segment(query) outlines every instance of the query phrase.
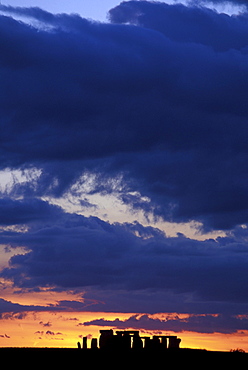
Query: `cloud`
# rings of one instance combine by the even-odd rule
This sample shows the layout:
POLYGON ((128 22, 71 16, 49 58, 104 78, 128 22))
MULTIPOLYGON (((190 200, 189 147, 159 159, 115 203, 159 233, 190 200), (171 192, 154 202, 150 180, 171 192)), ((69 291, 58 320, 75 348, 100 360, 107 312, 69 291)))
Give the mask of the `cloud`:
POLYGON ((63 336, 63 333, 59 332, 54 332, 50 330, 45 331, 47 332, 37 330, 34 334, 38 334, 40 336, 39 339, 42 339, 44 335, 50 340, 63 340, 65 339, 60 336, 63 336))
MULTIPOLYGON (((9 320, 15 319, 22 320, 26 318, 27 314, 27 312, 31 312, 60 311, 65 311, 67 307, 63 307, 62 305, 57 306, 55 305, 44 306, 34 305, 25 305, 11 302, 2 298, 0 298, 0 319, 5 319, 9 320)), ((50 325, 47 325, 48 323, 43 325, 44 327, 50 325)))
MULTIPOLYGON (((170 5, 163 2, 135 1, 127 1, 114 8, 109 11, 109 17, 111 22, 119 24, 130 24, 159 31, 171 40, 182 43, 194 43, 211 47, 216 51, 221 52, 231 49, 235 49, 239 50, 247 46, 246 36, 248 29, 245 15, 231 17, 222 13, 220 14, 210 9, 198 6, 187 6, 180 4, 170 5), (215 38, 218 33, 219 37, 215 38)), ((199 2, 195 4, 199 5, 199 2)))
MULTIPOLYGON (((247 0, 211 0, 210 3, 210 4, 213 3, 211 4, 231 5, 229 6, 236 5, 247 6, 247 0)), ((210 2, 206 1, 208 0, 201 0, 201 5, 203 5, 210 2)), ((193 4, 198 5, 197 1, 194 0, 189 3, 193 4)), ((241 10, 242 12, 242 7, 241 10)))
POLYGON ((23 307, 22 305, 5 300, 1 298, 0 299, 0 312, 1 318, 3 317, 2 315, 6 313, 12 312, 13 314, 18 313, 22 311, 28 311, 30 307, 29 306, 25 306, 23 307))
POLYGON ((54 15, 37 8, 17 8, 1 6, 0 37, 1 101, 0 105, 2 136, 0 155, 2 168, 37 168, 41 173, 34 183, 15 185, 15 196, 61 196, 77 182, 82 174, 95 174, 95 179, 89 193, 104 193, 113 192, 113 181, 117 178, 122 178, 121 187, 117 193, 122 201, 133 207, 163 218, 168 221, 185 222, 195 220, 203 223, 205 229, 228 229, 248 221, 246 178, 247 148, 245 139, 247 135, 247 86, 245 82, 248 73, 247 64, 246 42, 248 30, 245 13, 235 16, 220 14, 208 9, 152 2, 132 1, 122 3, 110 11, 110 23, 100 23, 89 21, 75 15, 54 15), (16 15, 29 18, 32 25, 16 20, 16 15), (142 195, 140 199, 129 196, 134 193, 142 195), (150 198, 150 203, 141 201, 142 197, 150 198))
POLYGON ((147 315, 134 315, 125 320, 116 319, 114 320, 110 320, 98 319, 82 323, 85 326, 92 326, 90 325, 113 327, 117 329, 136 329, 148 331, 170 331, 177 332, 192 331, 200 333, 220 333, 229 334, 234 333, 240 330, 247 330, 248 326, 247 317, 236 317, 224 315, 210 315, 207 314, 203 315, 189 315, 189 317, 183 318, 178 317, 162 319, 154 318, 147 315))
POLYGON ((27 225, 31 223, 36 223, 40 221, 42 222, 46 221, 50 223, 58 217, 61 212, 60 208, 55 206, 51 206, 46 202, 35 198, 15 200, 9 197, 4 197, 0 199, 0 223, 2 226, 13 225, 27 225))
POLYGON ((49 322, 45 323, 41 321, 41 322, 38 323, 44 327, 51 327, 52 326, 51 322, 49 322))
POLYGON ((10 339, 10 338, 11 337, 6 334, 2 335, 0 335, 1 338, 5 338, 10 339))
POLYGON ((52 331, 48 330, 48 332, 47 330, 45 334, 48 335, 54 336, 57 335, 62 335, 62 333, 58 332, 56 333, 52 331))
MULTIPOLYGON (((1 271, 1 276, 20 290, 38 291, 42 287, 55 290, 75 289, 84 293, 84 301, 61 301, 50 307, 20 305, 1 299, 0 314, 45 310, 99 310, 149 313, 158 312, 181 312, 234 314, 245 313, 247 302, 247 238, 248 208, 247 177, 247 64, 247 13, 229 16, 204 8, 139 1, 123 2, 111 10, 109 23, 92 22, 75 15, 54 15, 37 8, 19 8, 0 6, 0 126, 2 134, 0 141, 0 170, 34 171, 38 175, 24 182, 16 181, 0 200, 0 243, 14 249, 22 246, 25 253, 12 256, 7 267, 1 271), (81 207, 97 207, 90 196, 114 193, 126 205, 167 221, 180 222, 199 221, 203 230, 226 230, 226 237, 202 241, 194 240, 183 236, 169 237, 159 230, 136 223, 112 224, 99 219, 66 212, 44 200, 82 192, 81 207)), ((213 320, 218 323, 224 316, 201 318, 201 323, 213 320)), ((195 326, 192 317, 184 327, 195 326)))
MULTIPOLYGON (((16 303, 0 298, 0 319, 7 320, 22 320, 26 318, 29 312, 72 312, 70 311, 78 312, 87 311, 89 308, 89 299, 85 298, 85 303, 81 301, 74 300, 68 301, 59 300, 54 304, 48 304, 43 306, 39 305, 25 305, 16 303)), ((51 322, 46 322, 40 321, 39 324, 44 328, 53 326, 51 322)), ((77 321, 77 318, 71 318, 67 320, 73 320, 77 321)), ((95 304, 97 303, 95 300, 95 304)))
MULTIPOLYGON (((168 237, 160 230, 150 227, 145 227, 138 223, 130 224, 111 224, 96 218, 66 213, 60 210, 60 215, 51 225, 39 220, 25 232, 1 230, 0 242, 13 248, 21 246, 26 248, 26 253, 11 256, 8 267, 2 270, 1 277, 10 281, 21 290, 36 290, 43 286, 54 290, 78 289, 82 291, 89 290, 89 294, 85 296, 85 301, 62 301, 50 310, 68 309, 81 310, 94 309, 95 304, 97 310, 113 310, 113 303, 115 299, 115 310, 118 310, 118 302, 126 301, 122 306, 128 313, 141 306, 144 301, 152 301, 145 307, 153 312, 171 311, 183 304, 188 310, 196 305, 196 310, 205 310, 199 302, 209 303, 209 310, 212 302, 219 302, 219 309, 224 310, 225 304, 233 306, 233 310, 240 309, 247 303, 246 287, 248 282, 247 266, 247 228, 238 227, 227 236, 203 241, 193 240, 180 234, 176 237, 168 237), (103 302, 107 301, 105 308, 103 302)), ((20 305, 14 306, 4 301, 7 311, 20 311, 20 305)), ((42 307, 27 306, 27 310, 42 310, 42 307)))

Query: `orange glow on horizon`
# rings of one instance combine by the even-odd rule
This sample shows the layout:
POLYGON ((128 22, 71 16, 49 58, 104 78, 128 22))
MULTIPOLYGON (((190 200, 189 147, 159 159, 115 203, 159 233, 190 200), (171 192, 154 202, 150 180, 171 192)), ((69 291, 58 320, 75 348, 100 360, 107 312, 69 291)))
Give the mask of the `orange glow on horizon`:
MULTIPOLYGON (((1 320, 0 333, 0 347, 49 347, 76 348, 78 342, 82 342, 82 337, 85 336, 99 338, 99 330, 104 329, 116 329, 112 326, 108 327, 101 327, 92 325, 88 326, 81 325, 85 322, 103 318, 106 320, 114 320, 118 318, 122 320, 128 319, 132 314, 95 312, 97 313, 87 312, 29 312, 22 316, 15 314, 1 320)), ((190 348, 211 350, 224 351, 229 351, 232 349, 240 348, 248 352, 248 332, 243 331, 233 334, 222 334, 218 333, 210 334, 191 332, 174 333, 170 332, 171 335, 176 335, 182 339, 181 348, 190 348)), ((148 330, 146 336, 156 335, 156 331, 148 330)), ((168 335, 168 331, 163 333, 168 335)))
MULTIPOLYGON (((83 325, 84 322, 101 319, 113 321, 117 319, 124 321, 135 315, 137 320, 144 315, 139 313, 95 312, 82 312, 70 310, 66 306, 64 311, 59 308, 58 303, 61 301, 71 301, 84 302, 83 293, 77 294, 73 291, 61 292, 57 292, 45 288, 38 292, 25 292, 19 293, 10 285, 5 284, 5 288, 2 293, 2 298, 14 304, 18 304, 29 307, 29 309, 35 308, 33 311, 10 313, 3 313, 0 322, 0 347, 51 347, 74 348, 77 346, 77 342, 81 342, 83 336, 99 338, 99 330, 104 329, 119 329, 112 326, 83 325), (47 312, 41 309, 47 307, 47 312), (52 311, 52 308, 58 309, 58 311, 52 311)), ((140 330, 144 336, 149 336, 156 335, 158 331, 165 335, 176 335, 182 339, 181 348, 194 348, 210 350, 229 351, 232 349, 240 348, 248 352, 248 332, 244 331, 232 334, 185 332, 171 332, 159 330, 145 330, 136 326, 135 328, 130 327, 126 329, 131 329, 140 330)), ((148 317, 160 320, 186 319, 191 316, 190 314, 170 313, 160 313, 158 314, 148 315, 148 317)), ((240 314, 240 318, 244 317, 240 314)))

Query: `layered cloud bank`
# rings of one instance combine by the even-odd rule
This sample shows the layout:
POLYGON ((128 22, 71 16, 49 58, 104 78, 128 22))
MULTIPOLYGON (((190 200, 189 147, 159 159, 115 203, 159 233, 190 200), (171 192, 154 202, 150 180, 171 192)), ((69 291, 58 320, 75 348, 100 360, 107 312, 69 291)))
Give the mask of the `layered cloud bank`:
POLYGON ((50 194, 61 195, 86 171, 97 174, 92 192, 112 192, 112 188, 107 180, 121 176, 123 180, 120 196, 124 202, 160 216, 167 220, 181 222, 196 220, 203 223, 205 228, 226 229, 247 221, 246 165, 247 161, 247 102, 247 40, 248 30, 246 14, 230 17, 207 9, 155 3, 133 1, 124 3, 110 11, 110 24, 93 23, 74 15, 53 15, 38 9, 29 9, 1 7, 2 11, 15 16, 26 17, 39 23, 39 29, 1 15, 1 130, 1 168, 35 167, 43 171, 39 181, 28 191, 38 195, 50 194), (152 200, 149 204, 142 202, 140 198, 128 196, 127 192, 136 191, 152 200))
MULTIPOLYGON (((30 172, 29 182, 14 181, 12 188, 2 192, 0 203, 0 243, 14 250, 22 246, 24 253, 12 256, 8 266, 1 271, 1 277, 20 291, 37 291, 45 287, 54 291, 71 290, 84 292, 85 302, 60 302, 56 308, 86 310, 88 299, 92 310, 153 313, 165 312, 246 314, 247 300, 247 236, 248 210, 247 171, 248 155, 247 142, 248 16, 246 12, 236 16, 220 14, 206 8, 141 1, 127 1, 109 11, 109 23, 99 23, 87 20, 75 15, 54 15, 37 8, 14 8, 1 5, 0 28, 0 165, 2 170, 21 170, 30 172), (48 203, 53 198, 61 198, 69 193, 79 197, 82 188, 90 195, 106 195, 114 193, 124 203, 132 208, 169 222, 199 222, 205 231, 222 230, 227 235, 205 241, 193 240, 180 234, 171 238, 154 227, 145 227, 139 223, 110 223, 95 217, 88 218, 48 203)), ((3 299, 0 303, 0 313, 11 308, 11 303, 3 299)), ((15 307, 12 312, 31 310, 32 306, 15 307)), ((240 330, 241 321, 235 319, 231 324, 240 330)), ((91 206, 85 199, 80 199, 82 207, 91 206)))
MULTIPOLYGON (((14 282, 15 287, 23 291, 37 291, 41 286, 55 290, 92 290, 91 299, 95 299, 96 306, 91 309, 115 311, 119 308, 127 312, 161 312, 174 311, 203 313, 207 309, 209 313, 220 309, 244 314, 247 301, 246 287, 248 283, 247 264, 247 228, 239 227, 232 231, 229 236, 202 241, 192 240, 182 235, 175 237, 168 237, 160 230, 150 227, 145 227, 138 223, 132 224, 111 224, 94 217, 89 218, 79 215, 66 213, 56 206, 48 206, 45 202, 36 200, 24 202, 16 200, 15 219, 18 225, 18 215, 21 220, 25 219, 28 230, 24 231, 2 230, 0 236, 0 242, 12 248, 23 247, 27 253, 14 255, 9 262, 10 266, 2 270, 1 277, 14 282), (101 303, 107 299, 105 306, 101 303)), ((7 216, 7 198, 1 206, 7 216)), ((13 201, 9 199, 9 208, 13 210, 13 201)), ((80 309, 84 309, 84 305, 80 304, 80 309)))

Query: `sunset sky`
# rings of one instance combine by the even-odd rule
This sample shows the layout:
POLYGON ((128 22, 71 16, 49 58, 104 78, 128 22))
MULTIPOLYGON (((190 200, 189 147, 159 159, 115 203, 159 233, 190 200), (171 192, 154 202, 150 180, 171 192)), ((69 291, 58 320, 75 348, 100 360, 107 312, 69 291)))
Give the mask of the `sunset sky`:
POLYGON ((182 339, 181 346, 213 350, 248 349, 248 6, 247 0, 227 2, 217 1, 166 2, 97 0, 77 1, 10 0, 1 2, 0 9, 0 315, 0 347, 75 347, 83 336, 98 337, 99 330, 104 328, 140 330, 143 335, 174 334, 182 339))

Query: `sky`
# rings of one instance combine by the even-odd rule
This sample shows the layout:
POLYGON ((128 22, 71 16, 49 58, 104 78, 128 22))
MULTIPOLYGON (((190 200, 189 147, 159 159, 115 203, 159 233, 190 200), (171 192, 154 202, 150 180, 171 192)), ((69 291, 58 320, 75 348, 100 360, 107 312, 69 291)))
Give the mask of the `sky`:
POLYGON ((55 0, 51 1, 47 0, 12 0, 8 1, 2 0, 0 4, 6 5, 10 5, 16 7, 38 7, 53 13, 69 13, 67 14, 75 13, 80 14, 82 17, 100 21, 106 21, 106 17, 109 10, 113 7, 118 5, 118 1, 114 0, 107 0, 103 1, 99 0, 91 0, 93 1, 85 0, 69 0, 71 1, 63 0, 55 0))
POLYGON ((181 346, 226 351, 236 348, 248 349, 248 164, 248 107, 248 13, 246 0, 224 3, 220 0, 195 2, 105 1, 28 1, 2 1, 0 7, 0 320, 0 347, 75 347, 82 336, 96 337, 102 328, 141 330, 144 335, 175 334, 182 339, 181 346))

